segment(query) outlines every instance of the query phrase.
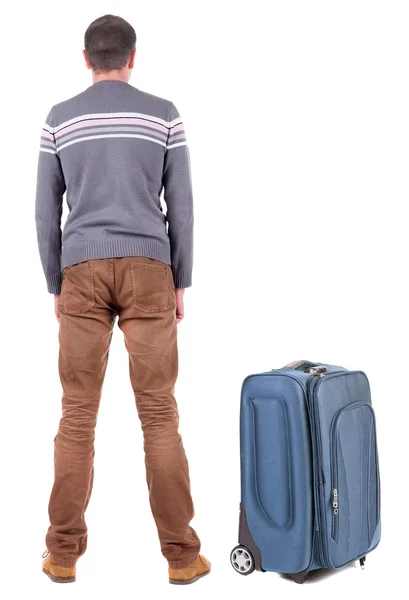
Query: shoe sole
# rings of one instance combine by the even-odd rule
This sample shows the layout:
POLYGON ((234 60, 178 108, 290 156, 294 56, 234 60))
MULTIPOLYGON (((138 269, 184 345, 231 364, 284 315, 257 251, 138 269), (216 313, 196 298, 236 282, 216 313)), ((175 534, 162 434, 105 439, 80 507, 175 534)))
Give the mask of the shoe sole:
POLYGON ((64 578, 59 578, 55 577, 45 569, 43 569, 43 571, 49 578, 51 580, 56 583, 71 583, 76 581, 76 577, 64 578))
POLYGON ((189 580, 184 581, 180 580, 177 580, 169 578, 169 582, 170 584, 179 585, 188 585, 194 583, 200 579, 207 575, 211 572, 210 569, 209 570, 189 580))

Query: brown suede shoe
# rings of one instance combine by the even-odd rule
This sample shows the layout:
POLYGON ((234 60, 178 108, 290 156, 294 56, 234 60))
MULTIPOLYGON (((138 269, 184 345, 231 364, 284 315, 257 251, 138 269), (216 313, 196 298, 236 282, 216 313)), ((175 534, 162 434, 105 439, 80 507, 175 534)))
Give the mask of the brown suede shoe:
POLYGON ((76 581, 76 567, 67 567, 56 564, 51 557, 51 556, 47 550, 43 555, 44 559, 42 563, 43 571, 53 582, 60 583, 68 583, 76 581))
POLYGON ((196 582, 197 580, 210 573, 211 568, 211 564, 208 559, 201 555, 199 555, 191 564, 184 568, 176 569, 169 567, 169 581, 171 584, 184 585, 190 584, 196 582))

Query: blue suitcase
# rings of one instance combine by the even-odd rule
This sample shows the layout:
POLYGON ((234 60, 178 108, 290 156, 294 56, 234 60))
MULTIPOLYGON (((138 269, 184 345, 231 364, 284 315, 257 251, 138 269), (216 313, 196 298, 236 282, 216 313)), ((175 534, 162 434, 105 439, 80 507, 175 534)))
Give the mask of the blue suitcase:
POLYGON ((241 461, 241 491, 239 543, 231 552, 231 564, 237 572, 247 576, 255 569, 289 574, 294 581, 303 584, 310 571, 321 568, 336 569, 357 560, 364 566, 366 555, 376 547, 380 539, 380 487, 375 418, 371 402, 369 384, 365 373, 306 361, 298 361, 280 369, 247 377, 242 386, 240 429, 241 461))

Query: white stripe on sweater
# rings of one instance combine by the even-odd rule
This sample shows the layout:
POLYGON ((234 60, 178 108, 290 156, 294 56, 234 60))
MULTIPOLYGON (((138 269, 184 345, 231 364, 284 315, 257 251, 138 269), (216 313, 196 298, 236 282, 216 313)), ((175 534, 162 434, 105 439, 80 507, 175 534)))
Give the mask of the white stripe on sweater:
POLYGON ((182 121, 180 117, 177 118, 170 122, 168 122, 169 127, 173 127, 177 125, 178 124, 182 124, 182 121))
POLYGON ((50 153, 52 154, 56 154, 57 152, 53 150, 45 148, 40 147, 40 152, 50 153))
POLYGON ((167 127, 171 127, 182 122, 180 118, 178 118, 170 122, 154 116, 142 113, 124 112, 120 112, 116 113, 94 113, 81 115, 66 121, 55 127, 52 127, 46 123, 46 128, 50 133, 54 133, 69 125, 86 120, 92 119, 111 118, 131 117, 146 119, 158 123, 167 127))
POLYGON ((185 141, 183 142, 182 142, 171 144, 167 146, 167 149, 171 149, 182 146, 186 146, 187 144, 187 142, 185 141))

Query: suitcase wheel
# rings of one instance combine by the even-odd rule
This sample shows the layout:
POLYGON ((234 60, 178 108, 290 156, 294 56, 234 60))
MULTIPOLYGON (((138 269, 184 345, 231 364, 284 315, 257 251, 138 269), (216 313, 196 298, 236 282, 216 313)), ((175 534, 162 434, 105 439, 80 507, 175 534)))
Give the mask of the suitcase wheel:
POLYGON ((286 574, 296 583, 299 584, 303 584, 306 580, 308 576, 309 572, 310 571, 302 571, 302 572, 290 574, 286 574))
POLYGON ((248 575, 252 573, 255 569, 255 565, 253 556, 249 550, 245 546, 239 545, 232 550, 230 557, 231 563, 236 572, 240 573, 242 575, 248 575))

